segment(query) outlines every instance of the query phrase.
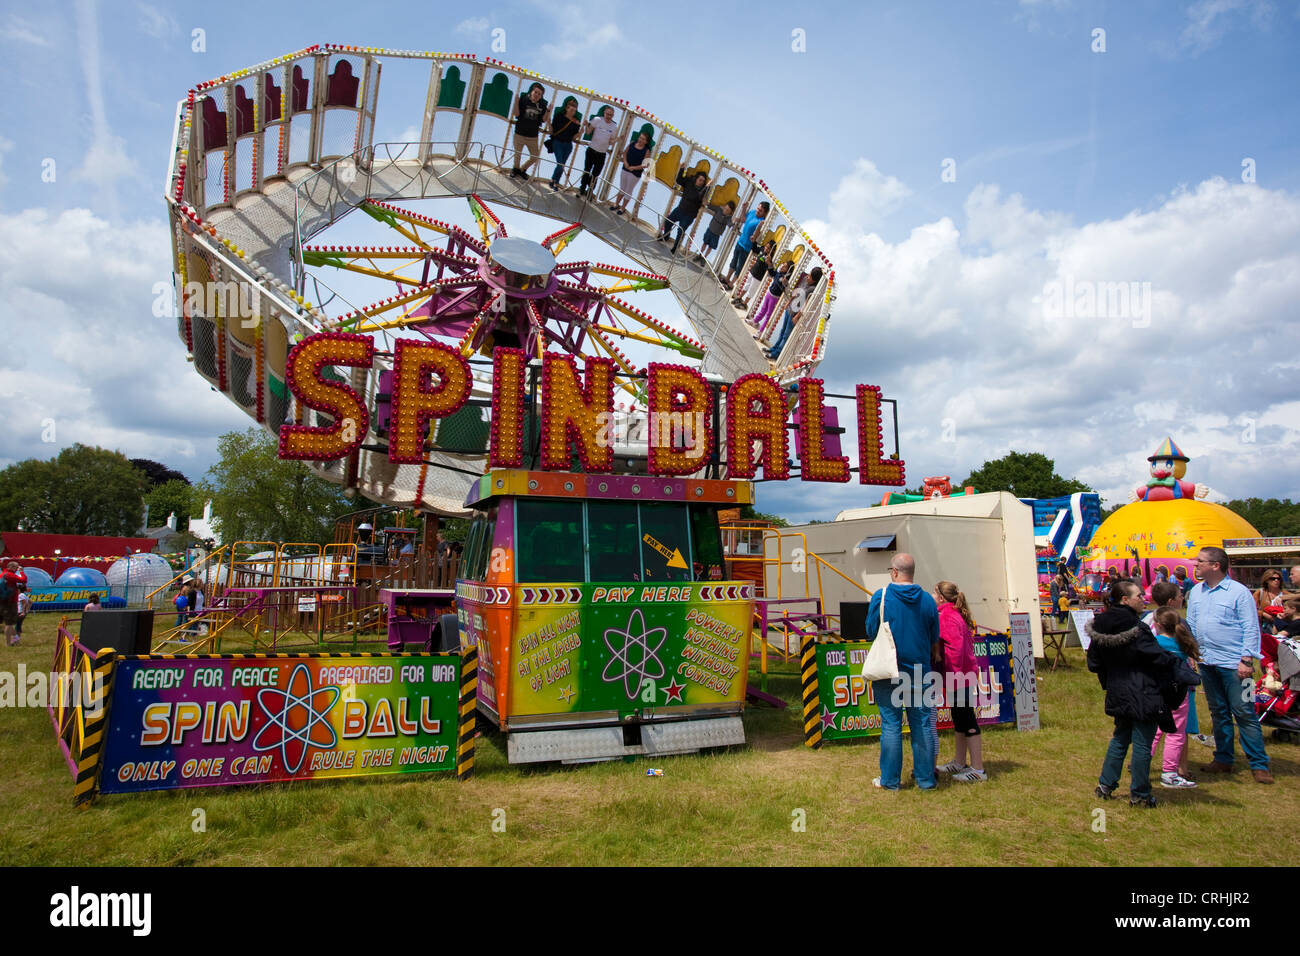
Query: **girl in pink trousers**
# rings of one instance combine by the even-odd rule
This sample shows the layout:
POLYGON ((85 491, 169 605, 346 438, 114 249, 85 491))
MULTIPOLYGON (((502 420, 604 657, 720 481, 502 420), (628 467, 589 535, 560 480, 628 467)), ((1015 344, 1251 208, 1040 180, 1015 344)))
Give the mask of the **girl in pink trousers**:
MULTIPOLYGON (((1153 759, 1157 752, 1163 736, 1165 742, 1161 778, 1162 787, 1174 789, 1196 788, 1196 782, 1180 773, 1180 764, 1185 764, 1188 715, 1192 694, 1188 693, 1181 704, 1172 714, 1177 733, 1167 734, 1158 730, 1153 740, 1152 751, 1153 759)), ((1192 633, 1176 611, 1168 607, 1162 607, 1155 612, 1153 632, 1159 645, 1187 662, 1194 671, 1195 663, 1199 658, 1199 648, 1192 633)))

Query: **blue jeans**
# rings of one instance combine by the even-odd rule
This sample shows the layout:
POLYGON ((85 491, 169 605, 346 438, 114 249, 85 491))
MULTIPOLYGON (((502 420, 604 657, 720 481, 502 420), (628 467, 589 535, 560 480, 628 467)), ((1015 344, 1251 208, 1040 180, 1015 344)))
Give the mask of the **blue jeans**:
POLYGON ((1269 770, 1269 761, 1255 707, 1254 681, 1238 678, 1235 667, 1222 667, 1203 664, 1200 668, 1202 687, 1211 713, 1215 746, 1214 761, 1231 766, 1234 761, 1234 719, 1240 731, 1242 749, 1253 770, 1269 770))
POLYGON ((768 352, 774 358, 779 356, 793 328, 793 310, 787 308, 784 313, 780 333, 776 341, 768 352))
POLYGON ((1150 796, 1151 790, 1149 774, 1154 739, 1157 728, 1156 721, 1135 721, 1126 717, 1115 717, 1114 733, 1109 743, 1099 781, 1102 786, 1113 791, 1118 785, 1122 773, 1124 760, 1131 744, 1133 753, 1132 760, 1130 796, 1134 799, 1143 799, 1150 796))
POLYGON ((553 152, 556 164, 550 179, 557 185, 573 148, 573 141, 567 141, 553 140, 553 152))
POLYGON ((921 706, 907 706, 913 699, 920 703, 920 690, 915 696, 904 692, 901 706, 895 703, 893 697, 895 689, 901 686, 907 692, 911 683, 902 679, 898 681, 876 681, 872 683, 874 700, 880 712, 882 731, 880 750, 881 783, 884 788, 894 790, 900 788, 902 767, 902 717, 905 710, 910 731, 914 775, 919 788, 927 790, 936 788, 934 743, 930 731, 933 708, 921 706))

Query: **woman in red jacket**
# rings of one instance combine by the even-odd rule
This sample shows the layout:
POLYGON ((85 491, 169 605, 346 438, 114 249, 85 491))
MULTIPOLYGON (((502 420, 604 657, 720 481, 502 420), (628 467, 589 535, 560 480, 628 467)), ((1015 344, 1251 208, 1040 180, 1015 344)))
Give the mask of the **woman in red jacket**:
POLYGON ((982 762, 982 741, 974 707, 978 696, 978 676, 973 647, 974 620, 964 595, 953 582, 939 581, 935 588, 941 638, 944 646, 945 694, 947 704, 951 709, 955 732, 955 755, 952 761, 937 768, 939 772, 952 774, 952 780, 963 782, 982 782, 988 779, 982 762))

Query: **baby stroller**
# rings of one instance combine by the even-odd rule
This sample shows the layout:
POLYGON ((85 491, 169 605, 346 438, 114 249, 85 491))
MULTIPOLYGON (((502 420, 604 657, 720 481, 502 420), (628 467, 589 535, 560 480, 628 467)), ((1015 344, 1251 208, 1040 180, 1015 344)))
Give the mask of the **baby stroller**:
POLYGON ((1284 741, 1300 737, 1300 638, 1278 638, 1269 634, 1262 634, 1261 652, 1264 675, 1256 684, 1256 708, 1261 724, 1274 727, 1273 738, 1284 741))

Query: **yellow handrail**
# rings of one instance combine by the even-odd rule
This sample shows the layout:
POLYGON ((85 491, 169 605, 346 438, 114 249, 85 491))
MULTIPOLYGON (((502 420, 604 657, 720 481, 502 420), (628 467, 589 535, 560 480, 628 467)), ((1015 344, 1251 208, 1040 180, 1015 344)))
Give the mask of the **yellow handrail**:
POLYGON ((221 560, 224 554, 232 546, 223 546, 218 549, 210 552, 200 561, 182 570, 169 581, 150 592, 145 599, 146 607, 153 609, 152 599, 158 594, 171 588, 175 583, 183 578, 197 576, 198 570, 216 558, 218 567, 217 581, 220 577, 219 569, 221 560))

